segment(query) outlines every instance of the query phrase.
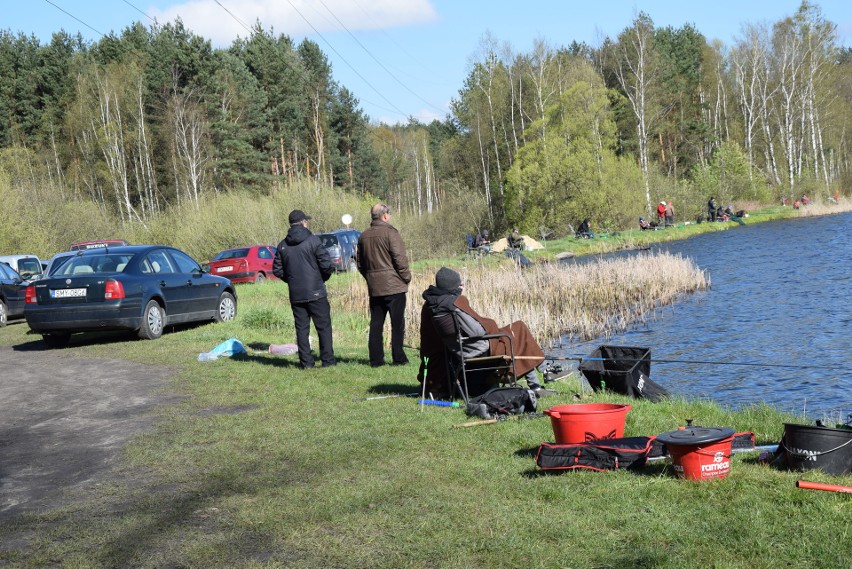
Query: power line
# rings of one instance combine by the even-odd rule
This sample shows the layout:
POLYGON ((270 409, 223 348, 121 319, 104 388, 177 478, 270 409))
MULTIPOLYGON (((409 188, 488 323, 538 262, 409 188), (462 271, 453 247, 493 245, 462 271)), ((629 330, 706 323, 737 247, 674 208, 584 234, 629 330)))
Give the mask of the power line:
MULTIPOLYGON (((400 52, 404 54, 430 75, 438 81, 430 83, 444 86, 448 84, 454 84, 450 79, 445 76, 441 76, 411 53, 379 24, 375 20, 367 10, 365 10, 357 0, 349 0, 358 7, 362 14, 368 18, 375 28, 379 30, 400 52)), ((419 78, 411 76, 416 79, 420 79, 419 78)))
POLYGON ((218 0, 214 0, 216 3, 218 5, 224 10, 238 23, 251 34, 252 30, 242 20, 238 18, 229 10, 218 0))
POLYGON ((143 15, 154 23, 156 23, 156 20, 140 9, 131 3, 127 0, 123 0, 127 5, 133 8, 141 14, 143 15))
POLYGON ((444 110, 439 108, 420 96, 420 95, 405 84, 398 78, 377 58, 367 49, 338 17, 328 7, 323 0, 318 0, 322 5, 349 35, 367 54, 401 86, 420 100, 440 113, 444 113, 444 110))
MULTIPOLYGON (((224 6, 219 0, 214 0, 226 13, 245 29, 248 31, 250 36, 254 33, 252 29, 248 27, 245 23, 224 6)), ((298 75, 301 79, 307 83, 308 79, 302 70, 292 64, 285 57, 282 60, 286 66, 298 75)))
POLYGON ((82 20, 58 6, 50 0, 44 0, 46 2, 67 15, 95 32, 102 37, 105 35, 99 31, 82 20))
POLYGON ((347 59, 342 56, 334 47, 311 23, 296 7, 291 0, 287 1, 293 9, 308 25, 328 46, 354 73, 380 96, 384 100, 403 116, 407 116, 407 114, 399 108, 365 78, 360 73, 354 66, 349 63, 347 59))

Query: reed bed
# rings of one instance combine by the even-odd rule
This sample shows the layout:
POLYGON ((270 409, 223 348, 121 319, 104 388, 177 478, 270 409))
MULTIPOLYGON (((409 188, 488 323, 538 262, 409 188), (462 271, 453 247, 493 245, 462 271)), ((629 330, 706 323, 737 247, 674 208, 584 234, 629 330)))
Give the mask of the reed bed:
MULTIPOLYGON (((643 323, 654 317, 659 307, 671 304, 681 295, 705 289, 710 285, 709 277, 690 259, 664 252, 655 252, 624 259, 610 259, 594 261, 583 265, 565 265, 558 263, 544 263, 522 270, 507 262, 496 266, 481 264, 456 268, 462 275, 465 294, 476 311, 504 325, 517 320, 525 321, 541 345, 551 345, 563 337, 585 340, 609 335, 643 323)), ((406 337, 409 343, 419 344, 420 311, 422 304, 421 294, 434 280, 435 269, 415 272, 410 286, 406 314, 406 337)), ((363 279, 351 279, 345 294, 339 295, 335 302, 343 310, 368 314, 368 293, 363 279)))
POLYGON ((841 196, 837 202, 826 199, 816 198, 811 203, 806 206, 802 206, 797 212, 799 217, 809 217, 836 214, 846 212, 852 210, 852 200, 841 196))

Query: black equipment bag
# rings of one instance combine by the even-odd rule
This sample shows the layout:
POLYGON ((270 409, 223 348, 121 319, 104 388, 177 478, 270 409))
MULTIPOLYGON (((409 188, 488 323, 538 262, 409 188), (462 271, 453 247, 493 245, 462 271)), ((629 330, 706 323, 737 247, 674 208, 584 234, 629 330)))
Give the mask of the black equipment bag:
POLYGON ((468 415, 489 419, 495 418, 500 415, 519 414, 536 412, 537 404, 536 395, 531 390, 519 387, 497 387, 469 400, 466 411, 468 415))
POLYGON ((605 439, 590 442, 562 444, 545 442, 540 445, 536 458, 536 464, 544 470, 559 470, 588 469, 598 471, 602 471, 628 469, 632 470, 640 468, 645 465, 655 437, 640 437, 605 439))
POLYGON ((602 345, 580 361, 578 368, 595 391, 606 389, 636 398, 645 398, 655 402, 670 396, 667 390, 650 379, 650 370, 651 364, 649 348, 620 346, 602 345))

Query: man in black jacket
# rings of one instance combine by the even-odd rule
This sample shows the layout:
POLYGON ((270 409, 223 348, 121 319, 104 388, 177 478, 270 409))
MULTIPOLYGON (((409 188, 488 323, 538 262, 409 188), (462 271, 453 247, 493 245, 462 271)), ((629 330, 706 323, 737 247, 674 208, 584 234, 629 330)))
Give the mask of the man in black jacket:
POLYGON ((336 365, 333 349, 332 325, 329 305, 325 283, 334 272, 334 266, 328 252, 322 245, 318 237, 312 234, 307 227, 310 217, 300 210, 293 210, 289 215, 290 228, 287 235, 278 245, 273 264, 273 274, 288 284, 290 301, 295 323, 297 344, 300 363, 303 368, 314 368, 314 360, 309 343, 310 323, 312 319, 319 338, 320 356, 324 368, 336 365))

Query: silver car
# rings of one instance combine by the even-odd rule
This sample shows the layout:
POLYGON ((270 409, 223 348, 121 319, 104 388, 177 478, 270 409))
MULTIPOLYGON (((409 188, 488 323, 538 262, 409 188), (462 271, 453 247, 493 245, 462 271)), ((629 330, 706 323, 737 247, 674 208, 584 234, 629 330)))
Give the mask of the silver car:
POLYGON ((0 262, 4 263, 9 266, 26 279, 33 280, 40 278, 43 273, 43 269, 41 261, 36 255, 26 254, 12 255, 0 256, 0 262))

